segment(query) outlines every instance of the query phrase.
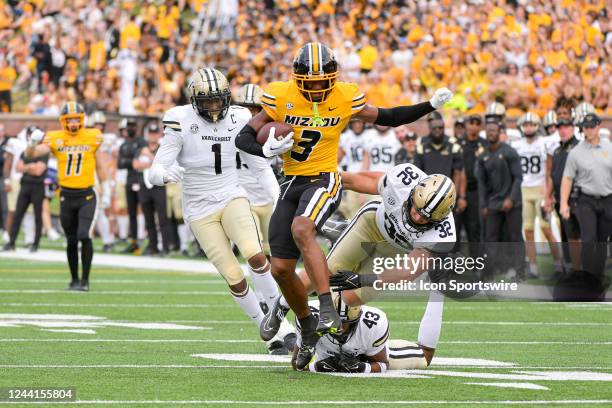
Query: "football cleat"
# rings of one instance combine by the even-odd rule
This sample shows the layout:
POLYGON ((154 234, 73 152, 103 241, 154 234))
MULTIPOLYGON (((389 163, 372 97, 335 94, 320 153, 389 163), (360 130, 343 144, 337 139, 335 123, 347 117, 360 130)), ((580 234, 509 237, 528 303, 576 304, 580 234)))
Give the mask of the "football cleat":
POLYGON ((79 287, 79 290, 82 291, 86 292, 89 291, 89 285, 88 280, 81 280, 79 287))
POLYGON ((274 307, 270 310, 266 314, 260 326, 260 336, 264 341, 268 341, 272 339, 278 332, 281 326, 281 324, 290 309, 283 307, 280 303, 281 295, 275 300, 274 307))
POLYGON ((295 363, 296 369, 300 371, 304 370, 313 359, 316 350, 315 348, 318 341, 319 337, 316 331, 315 332, 307 333, 302 332, 302 336, 301 343, 302 343, 299 347, 295 363))
POLYGON ((269 354, 272 355, 288 355, 289 351, 285 346, 283 341, 276 339, 278 338, 273 338, 273 339, 267 342, 266 343, 267 349, 269 354))
POLYGON ((67 289, 68 290, 80 290, 80 284, 78 280, 72 280, 69 285, 67 289))
POLYGON ((319 314, 319 319, 318 324, 316 328, 316 333, 320 336, 327 334, 334 334, 342 330, 342 321, 337 311, 333 308, 329 308, 321 306, 319 314))

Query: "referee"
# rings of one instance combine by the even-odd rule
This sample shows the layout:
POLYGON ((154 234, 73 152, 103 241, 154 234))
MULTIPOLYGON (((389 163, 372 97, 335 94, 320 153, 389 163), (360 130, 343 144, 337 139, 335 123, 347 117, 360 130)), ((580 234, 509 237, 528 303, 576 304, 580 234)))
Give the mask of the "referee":
POLYGON ((607 249, 607 239, 612 233, 612 142, 601 138, 599 134, 601 121, 596 114, 591 113, 584 116, 580 125, 583 128, 585 139, 570 152, 565 167, 561 187, 561 194, 560 213, 564 219, 569 219, 570 215, 569 198, 573 186, 579 193, 576 208, 576 213, 580 227, 582 243, 582 262, 584 270, 594 275, 603 275, 606 261, 607 249))

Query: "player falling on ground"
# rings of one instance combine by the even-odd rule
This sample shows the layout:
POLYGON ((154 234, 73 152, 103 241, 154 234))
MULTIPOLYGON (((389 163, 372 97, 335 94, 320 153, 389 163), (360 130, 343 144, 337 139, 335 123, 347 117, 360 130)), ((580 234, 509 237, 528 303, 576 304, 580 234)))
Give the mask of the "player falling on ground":
MULTIPOLYGON (((241 255, 245 258, 254 283, 271 308, 278 294, 277 286, 270 272, 270 265, 262 250, 258 232, 245 191, 240 185, 236 165, 236 149, 234 140, 240 130, 251 117, 249 110, 238 106, 230 106, 230 90, 228 82, 224 75, 214 68, 201 68, 192 74, 188 82, 187 91, 192 105, 177 106, 167 111, 163 117, 164 135, 149 172, 149 181, 158 186, 182 181, 184 217, 206 255, 226 281, 234 299, 247 315, 259 326, 264 317, 255 293, 250 289, 240 264, 232 250, 231 241, 238 246, 241 255)), ((287 324, 280 338, 269 339, 268 348, 271 353, 288 353, 282 342, 289 335, 291 326, 287 324)), ((265 159, 244 154, 244 158, 252 172, 257 174, 270 168, 265 159)))
MULTIPOLYGON (((447 89, 438 89, 430 101, 414 105, 385 109, 367 105, 365 96, 354 83, 337 82, 338 64, 331 49, 322 43, 314 42, 302 46, 294 59, 292 80, 272 83, 266 87, 262 100, 264 110, 249 121, 236 140, 237 147, 251 154, 267 157, 283 154, 283 161, 285 180, 281 185, 281 194, 270 223, 270 239, 272 271, 284 294, 288 304, 299 319, 302 330, 302 344, 297 356, 297 369, 303 369, 310 361, 320 335, 341 330, 341 321, 333 306, 329 285, 329 270, 324 255, 315 238, 317 231, 338 206, 342 191, 338 168, 337 154, 340 134, 352 117, 383 126, 398 126, 412 122, 443 105, 453 94, 447 89), (318 322, 308 308, 306 292, 294 269, 301 254, 307 273, 313 283, 320 300, 320 313, 318 322), (256 141, 256 134, 267 122, 280 121, 291 124, 294 130, 281 140, 269 136, 263 147, 256 141)), ((266 332, 269 313, 261 332, 266 332)))
POLYGON ((57 157, 60 192, 60 220, 67 239, 67 257, 72 279, 68 289, 89 291, 89 277, 93 255, 92 232, 97 209, 97 195, 94 189, 96 173, 102 187, 101 208, 108 208, 111 200, 111 189, 106 176, 106 163, 99 148, 103 142, 102 133, 97 129, 84 127, 85 112, 82 106, 75 102, 68 102, 62 107, 59 119, 63 129, 48 132, 41 144, 41 135, 33 139, 25 152, 26 157, 31 157, 52 154, 57 157), (79 282, 78 270, 79 262, 78 245, 81 241, 82 276, 79 282))

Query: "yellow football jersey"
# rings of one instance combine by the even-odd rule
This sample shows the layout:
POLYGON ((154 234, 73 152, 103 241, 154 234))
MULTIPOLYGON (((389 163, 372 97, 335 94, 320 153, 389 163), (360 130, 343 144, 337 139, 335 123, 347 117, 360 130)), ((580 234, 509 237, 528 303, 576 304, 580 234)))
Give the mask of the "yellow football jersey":
POLYGON ((294 149, 282 155, 285 175, 317 175, 322 172, 336 172, 338 167, 337 156, 340 134, 347 125, 352 115, 361 111, 367 105, 365 96, 354 83, 337 82, 335 87, 324 102, 317 104, 307 101, 292 80, 284 82, 273 82, 266 87, 262 96, 262 107, 274 121, 285 122, 293 126, 294 132, 294 149))
POLYGON ((62 130, 46 132, 45 143, 50 147, 52 154, 56 156, 58 163, 58 170, 59 186, 68 188, 83 189, 93 187, 95 183, 95 179, 96 159, 95 154, 103 141, 103 137, 99 129, 85 128, 79 131, 75 136, 62 130))

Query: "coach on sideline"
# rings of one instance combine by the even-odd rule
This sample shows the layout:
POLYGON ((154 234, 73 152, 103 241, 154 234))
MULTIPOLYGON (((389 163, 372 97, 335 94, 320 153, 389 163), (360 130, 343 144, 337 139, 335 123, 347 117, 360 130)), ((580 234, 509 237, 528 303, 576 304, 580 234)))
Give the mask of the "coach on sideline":
POLYGON ((565 219, 570 218, 570 209, 568 202, 573 182, 575 188, 579 189, 579 196, 576 207, 576 213, 580 227, 582 243, 582 261, 584 270, 594 275, 603 275, 606 261, 608 235, 612 235, 612 142, 600 138, 599 133, 601 121, 596 114, 586 114, 580 124, 584 131, 585 139, 570 152, 565 167, 561 187, 560 215, 565 219))

